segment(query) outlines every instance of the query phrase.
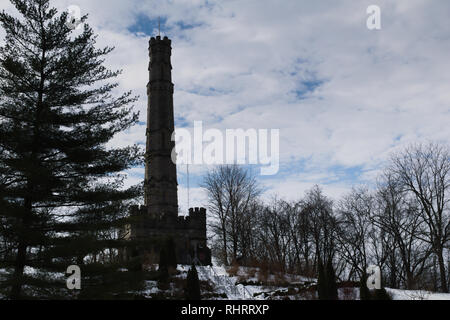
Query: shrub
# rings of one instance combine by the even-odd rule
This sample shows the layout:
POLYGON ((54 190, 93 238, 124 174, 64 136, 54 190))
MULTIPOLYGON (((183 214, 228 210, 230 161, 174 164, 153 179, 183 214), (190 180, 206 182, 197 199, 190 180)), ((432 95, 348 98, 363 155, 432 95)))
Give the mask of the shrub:
POLYGON ((185 293, 186 300, 201 300, 200 285, 197 271, 194 265, 192 265, 188 272, 187 277, 187 283, 185 293))
POLYGON ((328 300, 338 300, 338 294, 337 287, 336 278, 333 266, 332 265, 332 260, 330 259, 327 264, 326 270, 327 286, 328 296, 328 300))
POLYGON ((318 268, 318 275, 317 288, 318 296, 320 300, 327 300, 327 287, 325 271, 323 265, 321 261, 319 261, 318 268))
POLYGON ((371 295, 372 300, 392 300, 392 298, 385 289, 386 288, 382 288, 380 289, 376 289, 371 295))
POLYGON ((360 284, 360 300, 369 300, 371 299, 371 295, 369 290, 366 284, 367 279, 367 275, 364 274, 361 279, 360 284))
POLYGON ((338 300, 338 295, 337 286, 335 273, 332 264, 331 258, 327 263, 325 269, 321 261, 319 261, 318 270, 318 280, 317 287, 318 295, 320 300, 338 300))

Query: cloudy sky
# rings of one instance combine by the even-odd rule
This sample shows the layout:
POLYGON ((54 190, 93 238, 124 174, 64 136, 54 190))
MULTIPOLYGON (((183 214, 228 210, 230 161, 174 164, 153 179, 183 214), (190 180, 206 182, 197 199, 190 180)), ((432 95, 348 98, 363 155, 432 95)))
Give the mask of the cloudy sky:
MULTIPOLYGON (((124 70, 119 79, 121 91, 132 90, 141 97, 136 107, 140 112, 140 124, 115 139, 114 145, 145 143, 146 85, 148 81, 148 39, 158 34, 158 17, 161 17, 161 35, 172 39, 173 53, 172 57, 176 127, 192 127, 195 121, 202 120, 205 128, 235 128, 280 129, 280 170, 277 175, 258 178, 266 188, 265 198, 275 194, 287 199, 299 198, 313 184, 320 184, 329 196, 336 199, 354 185, 373 182, 391 152, 412 142, 431 140, 450 143, 450 18, 450 0, 372 0, 368 1, 252 0, 172 0, 168 1, 110 0, 56 0, 51 3, 61 11, 72 5, 78 5, 98 35, 98 46, 112 45, 117 48, 105 62, 112 68, 124 70), (373 3, 381 8, 382 30, 367 30, 367 7, 373 3)), ((191 166, 191 206, 206 205, 205 196, 198 184, 207 167, 191 166)), ((186 167, 179 167, 179 197, 181 210, 187 208, 186 167)), ((143 167, 129 171, 129 184, 143 180, 143 167)), ((1 0, 1 8, 14 12, 7 0, 1 0)))

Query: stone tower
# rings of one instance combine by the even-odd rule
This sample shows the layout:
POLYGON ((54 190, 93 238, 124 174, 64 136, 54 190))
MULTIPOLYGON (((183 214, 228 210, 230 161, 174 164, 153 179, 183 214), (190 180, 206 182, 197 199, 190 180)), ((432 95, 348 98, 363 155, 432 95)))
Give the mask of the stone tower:
POLYGON ((149 70, 150 74, 149 78, 150 80, 147 86, 148 104, 146 148, 145 197, 145 202, 150 216, 165 216, 178 217, 177 185, 176 165, 172 160, 172 151, 175 145, 171 138, 174 131, 174 121, 173 98, 174 86, 172 82, 171 47, 171 41, 166 37, 163 39, 159 36, 150 40, 149 52, 150 58, 149 70))
POLYGON ((144 240, 145 244, 137 246, 134 250, 126 250, 122 253, 124 257, 131 257, 145 254, 158 257, 165 240, 170 239, 174 240, 177 262, 181 264, 190 264, 198 262, 204 265, 211 265, 211 252, 207 246, 206 209, 202 208, 190 208, 188 216, 178 216, 177 185, 176 165, 172 160, 172 155, 175 145, 171 138, 174 131, 174 115, 173 96, 174 88, 171 75, 172 68, 171 61, 171 41, 165 36, 163 40, 159 37, 151 37, 149 50, 150 58, 149 70, 151 79, 147 85, 148 97, 145 176, 145 206, 133 206, 130 211, 130 215, 133 219, 129 226, 122 231, 122 236, 126 239, 144 240))

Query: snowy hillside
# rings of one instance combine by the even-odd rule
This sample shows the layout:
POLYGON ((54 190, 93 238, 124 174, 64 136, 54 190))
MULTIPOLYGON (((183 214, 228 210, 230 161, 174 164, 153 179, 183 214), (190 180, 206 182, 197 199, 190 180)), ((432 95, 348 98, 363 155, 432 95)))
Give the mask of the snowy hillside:
MULTIPOLYGON (((282 274, 276 274, 264 275, 258 268, 252 268, 240 267, 236 270, 219 266, 202 266, 197 268, 199 279, 203 284, 202 289, 202 294, 205 299, 248 300, 306 300, 317 299, 316 291, 315 287, 316 283, 316 279, 303 277, 296 275, 282 274)), ((394 300, 450 300, 450 294, 434 293, 423 291, 411 291, 386 288, 387 291, 394 300)), ((349 287, 339 288, 339 298, 342 300, 359 300, 359 288, 349 287)), ((147 289, 142 293, 149 298, 155 294, 161 293, 154 281, 147 282, 147 289)), ((181 280, 186 278, 187 272, 190 266, 179 266, 177 278, 181 280)), ((175 290, 173 285, 168 291, 175 290)))

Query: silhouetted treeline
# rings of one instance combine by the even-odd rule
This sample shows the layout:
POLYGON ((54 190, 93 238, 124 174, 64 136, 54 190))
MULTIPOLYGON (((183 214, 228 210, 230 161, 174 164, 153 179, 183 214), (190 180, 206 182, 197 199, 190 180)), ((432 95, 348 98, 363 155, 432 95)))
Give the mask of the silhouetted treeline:
POLYGON ((211 223, 214 234, 214 252, 219 261, 229 264, 235 260, 242 265, 252 265, 317 277, 319 264, 326 265, 331 259, 339 281, 359 281, 366 278, 366 268, 372 264, 380 266, 383 278, 383 285, 394 288, 421 289, 448 292, 449 282, 450 227, 450 153, 446 146, 433 143, 413 145, 392 156, 380 174, 375 185, 354 187, 337 201, 333 201, 325 195, 320 187, 315 186, 296 201, 273 200, 269 203, 262 203, 258 198, 258 187, 256 183, 242 182, 243 176, 250 181, 255 181, 245 169, 234 166, 220 167, 206 177, 206 187, 212 200, 210 211, 213 215, 211 223), (238 180, 227 176, 242 177, 238 180), (233 196, 236 191, 240 197, 233 196), (240 183, 232 186, 236 180, 240 183))

